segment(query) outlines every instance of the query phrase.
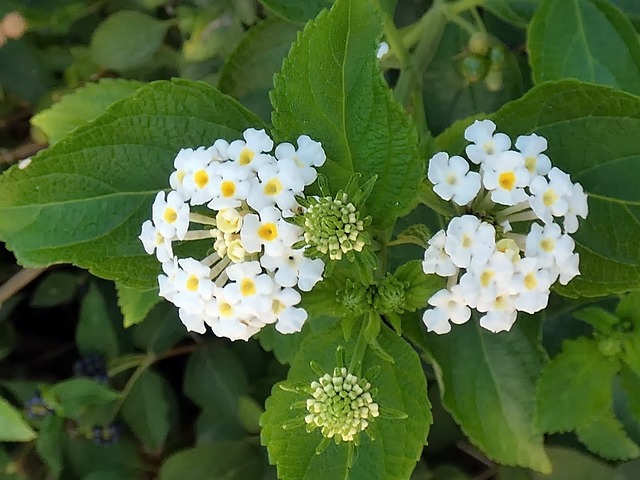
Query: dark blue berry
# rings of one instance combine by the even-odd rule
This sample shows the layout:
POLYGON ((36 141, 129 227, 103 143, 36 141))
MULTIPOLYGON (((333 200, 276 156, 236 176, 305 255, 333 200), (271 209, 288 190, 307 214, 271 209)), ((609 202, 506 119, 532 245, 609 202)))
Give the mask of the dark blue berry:
POLYGON ((120 430, 117 424, 110 424, 105 426, 95 426, 92 430, 92 438, 95 444, 100 445, 111 445, 116 442, 119 438, 120 434, 120 430))
POLYGON ((73 368, 74 376, 90 378, 102 383, 108 383, 108 378, 106 364, 104 358, 101 354, 90 354, 82 358, 74 363, 73 368))
POLYGON ((52 413, 54 411, 48 407, 41 396, 39 392, 35 392, 33 396, 27 400, 24 406, 26 414, 28 418, 34 420, 43 418, 52 413))

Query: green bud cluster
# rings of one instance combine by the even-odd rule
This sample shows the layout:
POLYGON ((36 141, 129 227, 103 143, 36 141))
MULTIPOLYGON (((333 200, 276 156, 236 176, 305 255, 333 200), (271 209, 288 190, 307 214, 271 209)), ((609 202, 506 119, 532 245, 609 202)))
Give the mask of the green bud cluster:
POLYGON ((475 83, 480 81, 484 81, 485 87, 492 92, 497 92, 501 90, 503 85, 503 73, 506 60, 506 50, 504 46, 496 40, 492 38, 485 32, 476 32, 470 38, 464 52, 458 57, 457 66, 459 73, 470 83, 475 83))
POLYGON ((377 294, 375 298, 376 303, 374 305, 375 309, 380 312, 388 313, 392 312, 397 313, 402 313, 405 311, 406 303, 406 298, 405 293, 407 288, 406 284, 398 279, 393 275, 387 274, 383 280, 379 282, 377 289, 377 294))
POLYGON ((332 375, 326 373, 316 381, 311 382, 312 397, 306 400, 306 406, 308 413, 304 418, 309 430, 319 428, 323 436, 327 438, 333 438, 336 442, 345 441, 353 441, 355 435, 366 429, 371 418, 379 417, 379 405, 374 402, 370 391, 372 386, 366 379, 358 377, 348 372, 346 368, 335 367, 332 375))
POLYGON ((307 198, 309 206, 304 214, 304 236, 305 242, 322 254, 328 254, 331 260, 340 260, 346 254, 353 251, 360 252, 367 243, 366 238, 363 234, 365 223, 360 217, 360 213, 354 204, 350 202, 346 193, 340 193, 335 198, 329 197, 307 198))

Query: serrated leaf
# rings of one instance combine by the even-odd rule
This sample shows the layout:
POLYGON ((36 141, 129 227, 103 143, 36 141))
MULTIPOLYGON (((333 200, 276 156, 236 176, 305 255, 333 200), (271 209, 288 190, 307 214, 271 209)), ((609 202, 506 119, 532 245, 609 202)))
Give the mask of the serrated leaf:
MULTIPOLYGON (((262 442, 267 445, 270 461, 278 467, 278 478, 285 480, 306 480, 331 478, 373 480, 406 480, 412 471, 424 445, 431 421, 424 376, 420 373, 422 368, 418 356, 408 344, 385 326, 378 338, 381 346, 393 357, 395 363, 383 362, 372 350, 367 350, 363 362, 363 372, 374 366, 380 366, 380 374, 372 382, 373 388, 377 389, 374 399, 381 407, 401 411, 409 417, 402 420, 376 419, 373 429, 377 440, 371 441, 364 433, 360 434, 361 443, 356 449, 353 467, 348 466, 346 443, 336 445, 332 442, 322 454, 316 456, 315 451, 322 437, 318 430, 308 434, 304 427, 284 429, 282 424, 295 418, 304 417, 306 410, 290 410, 291 404, 305 400, 304 395, 282 390, 277 383, 266 403, 266 411, 262 418, 262 442)), ((355 336, 345 343, 341 327, 337 325, 331 329, 307 337, 292 364, 286 383, 308 384, 319 376, 310 368, 310 361, 314 360, 326 371, 332 371, 336 365, 335 352, 338 345, 343 345, 348 353, 353 350, 356 340, 355 336)))
POLYGON ((334 0, 307 0, 303 2, 296 0, 260 0, 262 4, 278 16, 295 23, 303 23, 317 15, 323 8, 331 6, 334 0))
POLYGON ((47 135, 49 143, 53 145, 74 129, 96 118, 105 112, 110 105, 117 101, 130 95, 143 85, 142 82, 120 79, 102 79, 97 83, 89 83, 65 96, 57 103, 33 116, 30 121, 32 125, 36 126, 47 135))
MULTIPOLYGON (((173 168, 173 160, 180 148, 209 145, 217 138, 236 139, 248 127, 261 127, 260 120, 237 103, 204 83, 176 80, 155 82, 140 89, 130 97, 111 106, 106 113, 90 124, 79 128, 65 139, 35 157, 27 169, 11 168, 0 177, 0 237, 16 255, 21 265, 38 266, 66 262, 90 269, 96 276, 117 280, 122 284, 137 288, 148 289, 156 286, 159 264, 154 257, 146 255, 138 238, 142 222, 150 217, 152 201, 158 191, 168 188, 168 177, 173 168)), ((200 249, 203 257, 208 247, 199 242, 190 242, 200 249)))
POLYGON ((552 359, 542 372, 537 388, 537 424, 544 432, 565 432, 597 420, 603 411, 612 412, 612 381, 619 369, 618 362, 603 355, 600 351, 596 342, 586 337, 575 340, 569 340, 564 343, 562 352, 552 359))
POLYGON ((158 288, 154 288, 143 290, 129 287, 116 283, 116 287, 118 295, 118 304, 123 316, 123 327, 128 328, 141 322, 145 319, 154 306, 162 300, 158 293, 158 288))
POLYGON ((224 414, 233 416, 237 415, 238 403, 240 396, 247 393, 248 383, 246 375, 239 360, 226 348, 222 344, 197 351, 190 357, 186 368, 184 382, 184 392, 190 399, 203 408, 212 408, 224 414))
MULTIPOLYGON (((264 119, 269 120, 271 113, 268 91, 272 89, 274 73, 279 70, 283 60, 289 51, 298 31, 298 26, 290 24, 276 18, 267 18, 250 29, 244 36, 242 40, 226 61, 221 71, 218 85, 221 91, 234 97, 241 103, 264 119)), ((305 6, 307 2, 295 2, 305 6)))
POLYGON ((0 430, 0 441, 5 442, 27 442, 33 440, 37 435, 23 417, 21 413, 4 399, 0 396, 0 423, 2 427, 0 430))
POLYGON ((387 246, 398 245, 406 243, 411 243, 427 249, 428 242, 432 235, 428 227, 423 224, 415 224, 407 228, 398 234, 395 239, 387 244, 387 246))
MULTIPOLYGON (((475 319, 456 327, 445 335, 426 334, 426 345, 441 372, 439 376, 444 405, 471 441, 479 447, 487 456, 504 465, 517 465, 546 473, 550 472, 550 464, 543 447, 543 438, 534 426, 535 394, 535 385, 544 361, 539 348, 517 323, 509 332, 494 334, 481 328, 475 319)), ((530 318, 520 318, 519 322, 534 321, 530 318)))
POLYGON ((548 153, 554 165, 569 173, 573 181, 581 183, 589 196, 589 215, 574 235, 580 257, 580 275, 565 287, 558 285, 554 287, 559 293, 574 297, 581 296, 594 297, 640 289, 640 244, 636 241, 640 233, 640 210, 637 205, 640 200, 640 192, 635 179, 639 173, 640 139, 627 133, 640 128, 640 98, 611 88, 565 80, 545 83, 533 89, 520 99, 505 106, 492 117, 499 130, 509 134, 512 138, 534 132, 548 139, 548 153))
POLYGON ((139 12, 131 11, 120 11, 113 14, 100 24, 94 33, 90 45, 91 59, 97 64, 109 69, 121 71, 135 67, 145 62, 161 47, 168 25, 164 22, 139 12))
POLYGON ((161 448, 170 430, 169 403, 167 396, 172 389, 163 377, 156 373, 148 370, 135 382, 122 406, 122 416, 124 420, 141 442, 153 450, 157 450, 161 448))
POLYGON ((97 353, 103 354, 106 359, 117 357, 119 350, 119 344, 114 322, 107 307, 107 300, 95 283, 91 283, 88 291, 83 300, 80 308, 79 319, 76 330, 76 340, 80 354, 87 355, 97 353))
POLYGON ((640 44, 637 33, 627 17, 607 0, 543 0, 532 20, 527 43, 535 83, 566 78, 575 78, 589 82, 612 86, 634 93, 640 93, 640 44))
POLYGON ((93 407, 108 404, 120 398, 119 394, 98 382, 84 378, 75 378, 60 382, 52 386, 46 393, 47 396, 52 395, 63 410, 58 413, 68 418, 76 419, 93 407))
POLYGON ((390 227, 399 215, 407 212, 416 203, 420 181, 424 171, 424 160, 417 154, 417 134, 414 126, 399 104, 395 102, 379 68, 376 52, 382 28, 382 15, 373 3, 359 0, 338 0, 330 11, 325 11, 307 25, 294 44, 279 73, 275 78, 271 98, 274 109, 272 120, 279 140, 295 141, 299 135, 305 134, 322 143, 327 155, 327 162, 319 170, 331 179, 331 188, 336 190, 345 186, 354 172, 362 173, 364 182, 379 175, 366 205, 375 225, 380 228, 390 227))
POLYGON ((42 422, 36 444, 36 450, 49 470, 49 474, 54 478, 58 479, 63 468, 64 438, 64 419, 55 415, 48 415, 42 422))
POLYGON ((591 418, 589 422, 584 423, 576 428, 576 433, 579 439, 588 449, 602 457, 613 460, 625 460, 638 457, 640 454, 640 449, 628 436, 619 420, 615 418, 613 411, 602 411, 601 414, 591 418))

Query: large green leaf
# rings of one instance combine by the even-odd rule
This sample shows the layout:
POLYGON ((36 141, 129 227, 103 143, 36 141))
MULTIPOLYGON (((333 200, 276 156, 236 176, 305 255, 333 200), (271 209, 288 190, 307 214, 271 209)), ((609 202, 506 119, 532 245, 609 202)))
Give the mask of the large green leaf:
POLYGON ((554 165, 569 173, 573 180, 581 183, 589 195, 589 214, 574 236, 580 256, 580 275, 567 286, 557 288, 564 295, 596 297, 640 288, 640 244, 636 241, 640 233, 640 191, 637 187, 637 178, 640 173, 640 137, 629 134, 640 129, 640 98, 609 88, 566 80, 540 85, 522 98, 507 105, 493 116, 499 130, 508 133, 512 138, 535 131, 548 139, 549 146, 548 153, 554 165))
MULTIPOLYGON (((292 419, 305 416, 306 409, 290 409, 293 403, 303 401, 305 396, 281 389, 278 383, 266 403, 266 412, 262 418, 262 442, 267 445, 271 462, 277 464, 279 477, 283 480, 318 480, 330 478, 378 480, 407 480, 422 451, 431 421, 425 381, 418 356, 404 340, 385 327, 378 338, 380 344, 394 359, 394 364, 386 362, 369 349, 365 355, 363 362, 363 372, 374 366, 380 366, 380 374, 370 381, 376 390, 374 399, 382 408, 392 408, 403 412, 409 417, 401 420, 377 418, 372 429, 376 439, 372 441, 362 432, 360 438, 361 442, 354 455, 355 463, 350 467, 348 461, 348 447, 344 442, 338 445, 332 444, 318 456, 315 451, 322 437, 318 430, 308 434, 304 427, 284 429, 283 424, 292 419)), ((299 352, 293 362, 286 382, 290 384, 310 384, 318 375, 310 368, 310 361, 315 361, 330 373, 336 365, 336 348, 342 344, 347 352, 354 351, 355 337, 345 343, 341 327, 337 325, 329 330, 308 336, 302 344, 299 352)))
POLYGON ((5 442, 25 442, 33 440, 37 435, 24 419, 21 413, 7 402, 4 398, 0 397, 0 422, 2 426, 0 429, 0 441, 5 442))
POLYGON ((119 346, 116 326, 107 306, 107 300, 95 283, 92 283, 82 302, 76 332, 76 337, 77 347, 80 353, 84 355, 88 355, 98 353, 103 354, 105 358, 109 359, 117 356, 119 352, 119 346))
POLYGON ((382 28, 382 16, 375 2, 356 0, 338 0, 330 11, 324 11, 313 21, 308 24, 293 46, 274 82, 275 87, 271 94, 273 106, 273 123, 280 140, 294 141, 299 135, 306 134, 322 143, 327 155, 327 162, 320 170, 330 178, 332 188, 338 190, 354 172, 360 172, 365 179, 378 174, 377 181, 367 203, 375 225, 383 228, 392 225, 396 218, 415 204, 420 180, 424 172, 424 160, 420 159, 416 148, 417 134, 408 116, 392 98, 391 93, 379 70, 376 51, 382 28))
POLYGON ((271 114, 271 108, 268 92, 272 89, 274 72, 278 71, 294 40, 299 27, 276 18, 268 18, 250 29, 236 48, 229 57, 220 73, 219 86, 221 91, 234 97, 253 112, 268 120, 271 114))
MULTIPOLYGON (((158 191, 168 188, 168 177, 173 168, 173 159, 180 148, 210 145, 216 138, 241 139, 241 132, 248 127, 261 127, 261 121, 234 101, 204 83, 176 80, 155 82, 139 89, 134 95, 111 106, 106 113, 34 158, 32 164, 26 169, 11 168, 0 177, 0 237, 16 255, 21 265, 36 266, 67 262, 89 269, 98 276, 119 280, 122 284, 144 289, 156 286, 159 265, 154 257, 146 255, 137 238, 142 222, 150 217, 153 198, 158 191)), ((205 253, 207 246, 203 244, 201 254, 205 253)))
POLYGON ((50 144, 54 144, 75 128, 86 123, 104 113, 109 105, 120 99, 127 97, 143 85, 143 83, 131 80, 117 79, 103 79, 98 83, 89 83, 84 87, 64 96, 60 101, 49 108, 41 111, 30 120, 32 124, 41 129, 47 136, 50 144))
MULTIPOLYGON (((469 438, 475 444, 488 456, 501 464, 522 466, 546 473, 550 472, 550 464, 543 448, 543 439, 534 426, 535 396, 535 384, 543 364, 543 359, 539 348, 518 323, 508 332, 493 334, 481 328, 474 319, 464 325, 456 326, 447 335, 426 334, 426 344, 438 368, 444 404, 469 438)), ((520 318, 518 322, 533 322, 533 318, 520 318)))
POLYGON ((544 0, 533 18, 529 32, 528 47, 534 80, 538 83, 565 78, 575 78, 586 81, 612 86, 635 93, 640 93, 640 44, 637 33, 626 16, 606 0, 544 0))

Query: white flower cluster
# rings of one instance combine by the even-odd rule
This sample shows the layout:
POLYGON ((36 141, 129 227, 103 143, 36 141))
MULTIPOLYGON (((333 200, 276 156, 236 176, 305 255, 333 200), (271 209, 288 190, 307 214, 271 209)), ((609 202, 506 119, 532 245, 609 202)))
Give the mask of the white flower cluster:
POLYGON ((243 134, 244 140, 227 141, 219 138, 208 148, 182 149, 174 159, 175 170, 168 179, 172 189, 168 194, 159 191, 153 204, 152 221, 143 222, 140 238, 147 253, 156 255, 165 273, 158 278, 161 296, 178 306, 181 320, 189 331, 204 333, 207 324, 217 336, 246 340, 267 324, 273 324, 280 333, 292 333, 300 330, 307 317, 307 312, 294 306, 302 300, 298 290, 309 291, 322 277, 324 266, 323 260, 305 258, 303 249, 294 249, 293 245, 303 239, 303 229, 286 221, 299 206, 294 196, 302 196, 304 188, 314 182, 317 176, 315 168, 323 164, 326 158, 321 144, 304 135, 297 139, 298 149, 288 143, 278 144, 272 156, 273 141, 263 130, 247 129, 243 134), (205 259, 179 258, 173 254, 173 242, 205 239, 211 242, 210 254, 205 259))
POLYGON ((430 158, 427 175, 439 197, 454 202, 462 215, 452 219, 445 230, 439 231, 429 240, 423 263, 423 272, 448 278, 447 287, 434 294, 427 302, 434 308, 425 311, 423 320, 429 330, 441 334, 451 331, 450 322, 461 324, 469 320, 472 307, 483 314, 479 325, 493 332, 509 330, 515 321, 518 311, 533 313, 546 307, 551 286, 557 279, 564 285, 579 273, 579 255, 574 252, 575 244, 570 235, 578 230, 578 217, 586 218, 588 211, 587 197, 580 184, 571 182, 570 176, 553 165, 545 153, 548 140, 535 134, 518 137, 515 143, 516 151, 511 149, 511 140, 506 134, 495 133, 496 125, 488 120, 475 122, 465 130, 465 139, 471 142, 465 149, 471 163, 479 166, 478 172, 472 171, 466 158, 441 152, 430 158), (519 229, 515 222, 533 222, 519 229))

